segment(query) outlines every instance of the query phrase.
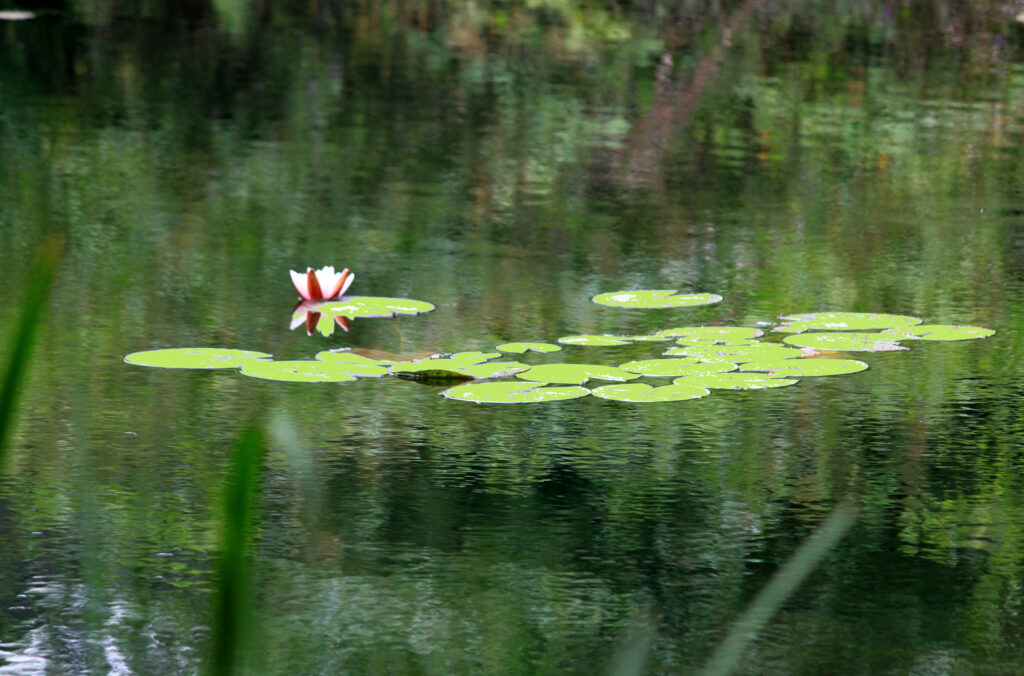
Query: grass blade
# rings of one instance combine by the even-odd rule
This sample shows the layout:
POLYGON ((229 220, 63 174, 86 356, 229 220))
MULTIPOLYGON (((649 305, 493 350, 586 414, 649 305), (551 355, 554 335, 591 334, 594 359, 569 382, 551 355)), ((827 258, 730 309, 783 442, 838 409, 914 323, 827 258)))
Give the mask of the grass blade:
POLYGON ((35 342, 37 326, 50 294, 57 264, 63 247, 63 238, 58 235, 50 235, 45 239, 31 268, 25 286, 21 315, 13 333, 13 339, 0 387, 0 469, 2 469, 6 452, 6 445, 12 433, 17 398, 24 378, 35 342))
POLYGON ((239 673, 241 664, 252 635, 253 601, 251 564, 248 554, 253 528, 253 511, 260 472, 265 454, 265 445, 261 432, 253 426, 243 434, 236 444, 223 498, 223 509, 220 558, 215 581, 213 619, 213 643, 208 672, 214 675, 239 673))

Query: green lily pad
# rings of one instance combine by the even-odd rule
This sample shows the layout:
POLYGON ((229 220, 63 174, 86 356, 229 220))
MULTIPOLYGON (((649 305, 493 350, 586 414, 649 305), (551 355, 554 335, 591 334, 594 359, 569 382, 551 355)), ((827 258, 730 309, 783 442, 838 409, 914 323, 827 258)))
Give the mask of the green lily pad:
POLYGON ((601 398, 619 401, 645 403, 678 401, 703 397, 709 395, 710 391, 704 387, 675 385, 668 385, 656 387, 640 383, 627 383, 602 386, 592 389, 590 393, 601 398))
POLYGON ((723 300, 722 296, 710 293, 692 294, 679 294, 673 289, 660 289, 658 290, 633 290, 610 292, 597 295, 592 298, 593 302, 608 306, 639 309, 651 309, 698 306, 717 303, 723 300))
POLYGON ((548 343, 540 342, 513 342, 498 345, 494 348, 502 352, 520 354, 529 351, 545 353, 562 350, 560 346, 548 343))
POLYGON ((471 383, 450 388, 441 393, 446 397, 457 400, 481 403, 545 403, 573 399, 587 396, 591 392, 586 388, 574 386, 545 387, 517 381, 502 382, 471 383))
POLYGON ((727 345, 699 346, 687 346, 667 349, 665 355, 684 355, 693 356, 705 361, 720 361, 742 363, 758 360, 798 358, 802 355, 799 350, 788 348, 778 344, 759 343, 752 345, 731 346, 727 345))
POLYGON ((373 359, 353 352, 348 349, 322 351, 316 355, 317 359, 325 361, 335 361, 350 364, 357 364, 369 366, 389 366, 399 362, 388 360, 383 360, 373 359))
POLYGON ((419 314, 433 311, 436 307, 429 302, 409 299, 382 297, 366 297, 354 296, 317 305, 317 311, 332 316, 342 316, 351 318, 366 317, 390 317, 399 314, 419 314))
POLYGON ((796 346, 839 351, 866 351, 870 352, 904 350, 909 349, 899 345, 892 334, 872 333, 867 332, 857 333, 815 333, 795 335, 784 338, 784 343, 796 346))
POLYGON ((291 382, 341 382, 358 380, 355 376, 346 371, 341 363, 335 363, 318 360, 274 361, 257 360, 244 363, 241 371, 243 375, 264 379, 291 382))
POLYGON ((851 374, 862 371, 868 368, 867 364, 860 361, 845 359, 817 358, 806 358, 802 359, 787 359, 764 361, 759 360, 744 364, 740 367, 742 371, 766 371, 775 376, 783 377, 825 376, 851 374))
POLYGON ((889 329, 881 333, 890 335, 895 339, 910 339, 940 341, 956 341, 985 338, 995 334, 994 330, 982 327, 961 325, 919 325, 907 328, 889 329))
POLYGON ((573 335, 569 336, 564 336, 557 339, 559 343, 570 345, 591 346, 605 346, 626 345, 631 343, 631 338, 622 336, 598 335, 573 335))
POLYGON ((517 374, 518 378, 531 381, 549 383, 576 384, 580 385, 592 378, 617 381, 628 381, 641 377, 637 374, 628 372, 618 368, 593 364, 563 364, 547 364, 534 366, 527 371, 517 374))
POLYGON ((255 360, 269 359, 273 355, 260 352, 220 348, 173 348, 136 352, 125 356, 124 361, 130 364, 162 368, 210 369, 225 368, 236 368, 255 360))
POLYGON ((673 380, 674 384, 682 386, 691 386, 715 389, 761 389, 781 387, 796 384, 797 380, 784 378, 768 375, 745 372, 734 372, 710 375, 694 376, 686 376, 673 380))
POLYGON ((911 316, 871 313, 837 312, 812 313, 785 315, 780 317, 785 322, 774 330, 789 333, 799 333, 811 329, 834 331, 864 331, 880 329, 899 328, 920 324, 922 320, 911 316))
POLYGON ((356 376, 365 377, 379 377, 389 374, 388 365, 348 352, 325 351, 317 354, 316 359, 324 362, 337 369, 356 376))
POLYGON ((678 359, 654 359, 633 361, 622 364, 618 367, 625 371, 651 377, 676 377, 686 375, 707 375, 735 370, 738 366, 734 363, 718 362, 702 362, 696 356, 678 359))
POLYGON ((689 340, 702 341, 710 341, 727 344, 735 344, 735 341, 748 341, 764 335, 764 330, 750 327, 702 326, 700 327, 677 327, 658 331, 655 335, 659 336, 681 338, 676 341, 680 344, 693 344, 689 340), (683 339, 687 339, 685 343, 683 339))

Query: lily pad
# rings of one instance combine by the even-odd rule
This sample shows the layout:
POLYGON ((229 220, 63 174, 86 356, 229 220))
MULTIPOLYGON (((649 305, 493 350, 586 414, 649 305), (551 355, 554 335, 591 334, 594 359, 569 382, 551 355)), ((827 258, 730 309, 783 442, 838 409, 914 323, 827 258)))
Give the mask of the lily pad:
POLYGON ((272 355, 260 352, 220 348, 173 348, 136 352, 125 356, 124 361, 130 364, 162 368, 210 369, 225 368, 236 368, 255 360, 271 359, 272 355))
POLYGON ((638 309, 653 309, 697 306, 717 303, 723 300, 722 296, 710 293, 690 294, 678 294, 676 289, 660 289, 658 290, 633 290, 610 292, 597 295, 592 298, 593 302, 608 306, 638 309))
POLYGON ((383 364, 350 352, 341 352, 325 351, 317 354, 316 359, 324 362, 337 369, 356 376, 365 377, 380 377, 389 373, 388 364, 383 364))
POLYGON ((907 328, 891 329, 881 332, 897 339, 912 339, 938 341, 956 341, 985 338, 995 334, 994 330, 982 327, 961 325, 920 325, 907 328))
POLYGON ((356 377, 346 371, 341 363, 333 363, 319 360, 273 361, 256 360, 242 364, 242 375, 264 379, 291 382, 335 382, 356 381, 356 377))
POLYGON ((586 388, 574 386, 545 387, 517 381, 500 382, 472 383, 449 388, 442 393, 446 398, 481 403, 543 403, 568 400, 587 396, 591 392, 586 388))
POLYGON ((766 361, 756 361, 741 365, 741 371, 765 371, 775 376, 784 377, 825 376, 851 374, 862 371, 868 368, 867 364, 860 361, 845 359, 811 358, 803 359, 786 359, 766 361))
POLYGON ((368 297, 354 296, 345 297, 340 300, 318 304, 317 311, 332 316, 342 316, 351 318, 366 317, 390 317, 399 314, 419 314, 433 311, 436 307, 429 302, 409 299, 382 297, 368 297))
POLYGON ((668 385, 656 387, 641 383, 627 383, 601 386, 591 390, 591 394, 601 398, 619 401, 645 403, 678 401, 703 397, 709 395, 710 391, 704 387, 677 385, 668 385))
POLYGON ((784 378, 768 375, 745 372, 736 372, 697 376, 686 376, 673 380, 674 384, 682 386, 691 386, 715 389, 761 389, 781 387, 796 384, 797 380, 784 378))
POLYGON ((626 345, 631 343, 631 338, 622 336, 598 335, 571 335, 561 337, 557 339, 559 343, 570 345, 589 346, 607 346, 626 345))
POLYGON ((814 329, 833 331, 864 331, 880 329, 899 328, 920 324, 922 320, 911 316, 871 313, 839 312, 821 312, 813 313, 785 315, 780 317, 785 322, 776 328, 775 331, 790 333, 800 333, 807 330, 814 329))
POLYGON ((788 336, 783 340, 784 343, 801 347, 843 351, 866 351, 870 352, 904 350, 909 349, 899 345, 892 334, 861 332, 853 333, 813 333, 788 336))
POLYGON ((540 342, 513 342, 511 343, 503 343, 494 348, 502 352, 520 354, 529 351, 545 353, 562 350, 560 346, 548 343, 540 342))
POLYGON ((389 369, 392 374, 401 377, 443 379, 489 378, 510 375, 529 369, 529 365, 513 362, 497 362, 484 364, 487 360, 500 356, 500 353, 464 352, 449 355, 434 357, 418 361, 396 364, 389 369))
POLYGON ((686 375, 707 375, 735 370, 738 366, 734 363, 718 362, 702 362, 696 357, 673 359, 654 359, 633 361, 622 364, 618 367, 625 371, 651 377, 676 377, 686 375))
POLYGON ((534 366, 527 371, 517 374, 519 379, 548 383, 577 384, 581 385, 591 378, 616 381, 628 381, 641 377, 637 374, 628 372, 618 368, 593 364, 546 364, 534 366))
POLYGON ((668 337, 676 337, 679 344, 695 344, 689 341, 710 341, 734 345, 736 341, 747 341, 764 335, 764 331, 757 328, 748 327, 702 326, 700 327, 677 327, 659 331, 654 335, 668 337))
POLYGON ((665 355, 684 355, 693 356, 705 361, 718 361, 742 363, 758 360, 798 358, 802 355, 799 350, 788 348, 778 344, 762 343, 751 345, 732 346, 724 345, 702 346, 687 346, 667 349, 665 355))

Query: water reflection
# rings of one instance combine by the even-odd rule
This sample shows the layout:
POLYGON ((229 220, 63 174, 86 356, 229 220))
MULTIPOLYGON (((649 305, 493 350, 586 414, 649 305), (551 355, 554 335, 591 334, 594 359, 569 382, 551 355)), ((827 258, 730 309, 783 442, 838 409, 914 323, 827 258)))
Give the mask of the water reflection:
POLYGON ((313 300, 302 300, 293 311, 289 329, 293 330, 301 326, 305 326, 307 335, 312 336, 314 332, 318 332, 325 337, 333 336, 335 324, 347 333, 350 328, 352 319, 347 317, 319 310, 321 306, 331 301, 313 300))

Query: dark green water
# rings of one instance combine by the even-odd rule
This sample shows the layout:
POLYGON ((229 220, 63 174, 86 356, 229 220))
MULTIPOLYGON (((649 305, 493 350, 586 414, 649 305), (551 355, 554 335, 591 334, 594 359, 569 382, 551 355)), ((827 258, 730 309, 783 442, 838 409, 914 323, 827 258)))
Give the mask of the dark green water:
MULTIPOLYGON (((1024 666, 1024 30, 1009 10, 953 3, 739 4, 692 10, 535 2, 490 6, 455 3, 361 5, 308 22, 278 14, 247 30, 140 20, 91 23, 63 14, 0 24, 0 344, 8 345, 31 258, 48 228, 63 229, 68 243, 35 353, 0 487, 0 673, 193 674, 207 658, 219 507, 233 441, 255 420, 270 441, 260 486, 254 565, 256 623, 246 659, 251 674, 696 673, 756 595, 841 500, 853 500, 859 519, 742 654, 737 674, 1019 674, 1024 666), (639 333, 678 325, 769 323, 782 313, 826 310, 899 313, 998 330, 989 340, 913 345, 910 351, 859 355, 871 369, 768 391, 722 392, 694 401, 639 406, 588 398, 546 405, 484 406, 446 400, 435 387, 388 378, 336 384, 288 384, 243 377, 236 372, 146 369, 121 362, 130 351, 207 345, 256 350, 295 360, 343 345, 399 352, 485 350, 509 340, 546 340, 577 333, 639 333), (420 317, 360 320, 329 338, 287 329, 296 297, 287 272, 309 265, 350 266, 358 275, 352 293, 427 299, 438 309, 420 317), (694 309, 630 311, 591 304, 597 292, 665 287, 722 294, 723 303, 694 309)), ((566 349, 560 357, 615 365, 657 350, 631 347, 566 349)))

